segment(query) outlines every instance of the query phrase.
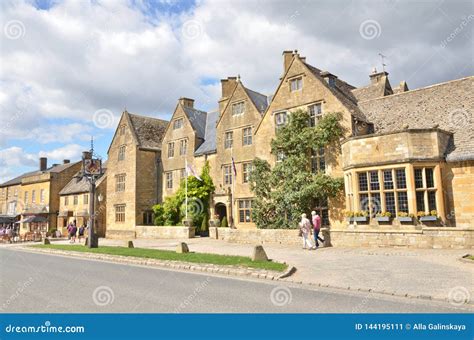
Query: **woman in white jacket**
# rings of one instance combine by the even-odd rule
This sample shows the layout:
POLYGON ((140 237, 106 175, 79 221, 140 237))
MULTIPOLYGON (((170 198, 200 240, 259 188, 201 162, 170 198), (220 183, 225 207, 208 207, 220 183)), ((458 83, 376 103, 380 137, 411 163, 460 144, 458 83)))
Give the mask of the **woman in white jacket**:
POLYGON ((311 224, 305 213, 303 213, 302 216, 301 221, 299 224, 299 228, 300 228, 303 240, 303 249, 306 249, 308 246, 308 249, 315 249, 315 248, 312 243, 311 238, 311 224))

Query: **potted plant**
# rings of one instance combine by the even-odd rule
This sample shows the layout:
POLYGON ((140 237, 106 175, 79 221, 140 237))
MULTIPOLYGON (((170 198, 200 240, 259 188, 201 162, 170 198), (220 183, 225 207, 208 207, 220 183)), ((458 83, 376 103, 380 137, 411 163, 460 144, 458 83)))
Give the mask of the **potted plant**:
POLYGON ((376 216, 376 220, 379 222, 390 222, 392 215, 390 212, 378 212, 376 216))
POLYGON ((423 222, 434 222, 438 220, 438 215, 436 210, 432 210, 428 215, 423 212, 418 212, 418 216, 420 221, 423 222))
POLYGON ((354 220, 354 212, 350 211, 345 211, 345 213, 344 213, 348 222, 353 222, 354 220))
POLYGON ((414 218, 414 214, 403 212, 399 212, 397 216, 397 219, 401 222, 407 222, 412 223, 414 218))
POLYGON ((366 211, 358 211, 354 213, 354 219, 352 219, 356 222, 367 222, 368 220, 368 212, 366 211))

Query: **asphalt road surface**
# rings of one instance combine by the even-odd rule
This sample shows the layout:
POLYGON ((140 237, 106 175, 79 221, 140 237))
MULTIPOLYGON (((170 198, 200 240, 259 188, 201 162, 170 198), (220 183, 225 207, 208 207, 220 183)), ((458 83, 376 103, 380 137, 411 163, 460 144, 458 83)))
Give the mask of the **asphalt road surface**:
POLYGON ((7 248, 0 248, 0 312, 10 313, 16 312, 57 313, 75 312, 108 313, 113 312, 148 313, 257 313, 390 313, 456 313, 472 311, 471 306, 456 307, 448 303, 416 299, 400 298, 364 292, 355 292, 324 288, 315 288, 278 282, 241 279, 159 269, 43 254, 33 253, 7 248))

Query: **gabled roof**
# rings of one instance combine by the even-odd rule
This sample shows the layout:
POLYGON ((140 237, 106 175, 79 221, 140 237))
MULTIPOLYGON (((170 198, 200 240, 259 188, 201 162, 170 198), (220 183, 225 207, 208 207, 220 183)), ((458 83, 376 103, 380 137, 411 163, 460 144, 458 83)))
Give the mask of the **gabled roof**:
POLYGON ((268 107, 269 101, 267 96, 260 93, 252 90, 243 86, 244 89, 254 105, 257 110, 262 114, 266 109, 268 107))
MULTIPOLYGON (((75 175, 66 185, 59 193, 61 195, 65 195, 85 193, 89 192, 90 186, 90 182, 84 177, 79 177, 80 171, 75 174, 75 175)), ((97 180, 96 185, 98 186, 102 181, 105 176, 106 167, 107 162, 106 161, 102 163, 102 167, 104 174, 97 180)))
POLYGON ((4 187, 21 184, 22 180, 23 179, 28 177, 31 176, 39 175, 45 173, 59 173, 80 162, 74 162, 76 163, 56 164, 46 169, 45 171, 37 170, 25 173, 10 180, 0 184, 0 187, 4 187))
POLYGON ((405 124, 410 128, 430 128, 437 124, 442 129, 453 133, 454 148, 447 156, 447 161, 458 161, 474 159, 474 97, 472 89, 474 88, 474 76, 464 78, 387 96, 359 102, 359 106, 370 121, 374 124, 375 132, 380 133, 401 130, 405 124))
POLYGON ((216 136, 216 130, 217 122, 219 115, 219 111, 212 111, 207 114, 207 117, 204 142, 201 144, 195 152, 195 156, 198 156, 206 154, 215 153, 217 149, 216 136))
POLYGON ((129 112, 124 112, 129 118, 136 142, 138 147, 144 149, 161 150, 162 142, 165 132, 169 122, 165 120, 128 113, 129 112))
POLYGON ((363 101, 377 98, 392 94, 394 93, 389 82, 388 77, 385 76, 377 82, 363 87, 352 89, 352 93, 355 97, 357 101, 363 101))
POLYGON ((206 124, 207 116, 207 112, 195 109, 195 108, 190 107, 182 105, 182 109, 186 114, 190 122, 190 123, 198 138, 204 139, 205 137, 206 124))

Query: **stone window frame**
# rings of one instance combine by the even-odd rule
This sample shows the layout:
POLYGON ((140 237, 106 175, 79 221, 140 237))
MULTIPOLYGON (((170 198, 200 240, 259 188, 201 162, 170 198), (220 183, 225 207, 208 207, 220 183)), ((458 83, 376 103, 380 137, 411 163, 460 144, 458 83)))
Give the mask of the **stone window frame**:
POLYGON ((31 198, 32 204, 35 204, 36 202, 36 190, 32 190, 32 193, 31 198))
POLYGON ((119 135, 123 136, 124 134, 125 136, 126 126, 125 124, 124 124, 120 126, 119 129, 119 135))
POLYGON ((185 156, 187 153, 188 139, 184 139, 180 140, 180 146, 179 155, 181 156, 185 156))
POLYGON ((301 91, 303 87, 303 77, 304 76, 300 75, 287 80, 289 81, 289 88, 290 92, 294 92, 301 91), (293 85, 296 84, 296 86, 293 85))
POLYGON ((241 101, 239 101, 232 104, 232 116, 236 116, 243 115, 245 112, 245 101, 243 100, 241 101))
POLYGON ((245 146, 249 146, 253 144, 253 142, 252 127, 250 126, 246 127, 245 126, 242 130, 242 145, 245 146))
POLYGON ((169 142, 167 146, 168 150, 168 154, 167 152, 168 158, 174 158, 174 154, 175 144, 174 142, 169 142))
POLYGON ((43 204, 45 200, 45 189, 41 189, 40 192, 40 203, 43 204))
POLYGON ((309 123, 310 127, 315 127, 317 124, 321 119, 323 117, 322 102, 318 102, 312 104, 307 107, 309 118, 309 123), (314 110, 315 108, 319 108, 318 110, 314 110))
POLYGON ((64 198, 64 205, 67 206, 69 205, 69 198, 70 197, 66 196, 64 198))
POLYGON ((184 118, 180 117, 181 118, 176 118, 173 122, 173 130, 177 130, 182 128, 184 125, 184 118))
POLYGON ((154 225, 154 215, 153 211, 149 210, 145 211, 144 210, 142 216, 143 220, 143 225, 154 225))
POLYGON ((181 169, 180 170, 180 179, 181 181, 186 178, 186 170, 187 169, 183 168, 181 169))
POLYGON ((289 114, 288 111, 284 110, 285 111, 279 111, 274 113, 275 128, 277 132, 281 127, 282 127, 288 124, 288 118, 289 114))
POLYGON ((311 171, 314 175, 320 172, 325 173, 326 171, 325 147, 321 147, 317 150, 313 149, 310 151, 311 165, 311 171))
POLYGON ((253 223, 252 216, 252 207, 253 199, 249 198, 243 198, 237 200, 237 207, 238 213, 239 223, 244 224, 253 223))
POLYGON ((90 194, 86 193, 84 194, 83 195, 83 203, 84 205, 89 204, 89 195, 90 194))
POLYGON ((116 174, 115 177, 116 182, 115 185, 115 192, 124 192, 126 187, 126 174, 124 173, 120 173, 122 174, 116 174))
POLYGON ((253 169, 252 164, 251 162, 246 162, 242 163, 242 183, 244 183, 245 184, 250 182, 250 175, 253 169))
POLYGON ((25 208, 28 208, 28 200, 29 198, 28 195, 29 197, 28 193, 29 195, 28 191, 25 191, 24 194, 24 204, 25 208))
POLYGON ((226 131, 224 137, 224 148, 227 149, 231 149, 233 146, 233 131, 226 131))
POLYGON ((166 187, 168 189, 173 189, 173 172, 171 171, 169 171, 165 173, 166 187))
POLYGON ((391 212, 393 217, 397 216, 400 212, 409 212, 408 203, 408 188, 406 184, 407 172, 407 167, 394 166, 393 167, 383 168, 374 168, 356 172, 356 193, 355 193, 359 203, 359 210, 364 210, 368 212, 370 217, 375 217, 378 212, 391 212), (391 171, 391 187, 387 187, 386 183, 390 183, 384 179, 386 179, 385 174, 387 171, 391 171), (387 204, 387 197, 389 197, 393 195, 394 210, 389 208, 387 204), (402 170, 404 171, 404 181, 405 185, 400 185, 400 176, 396 175, 402 170), (363 181, 365 190, 361 190, 361 175, 365 173, 365 181, 363 181), (402 201, 401 197, 405 197, 406 203, 406 207, 402 208, 400 205, 402 201), (376 178, 373 177, 374 173, 376 173, 376 178))
POLYGON ((121 145, 120 147, 119 145, 118 160, 119 161, 121 161, 125 160, 126 149, 126 145, 121 145))
POLYGON ((438 208, 436 200, 436 196, 438 188, 436 187, 435 176, 435 166, 417 166, 415 165, 413 169, 413 174, 415 181, 415 192, 416 212, 424 212, 427 214, 434 210, 438 212, 438 208), (418 186, 417 179, 417 175, 418 171, 421 171, 421 186, 418 186), (431 173, 431 179, 429 180, 428 173, 431 173), (420 203, 420 198, 422 199, 420 203))
POLYGON ((125 221, 125 216, 126 218, 125 212, 126 208, 126 204, 116 204, 115 206, 114 204, 115 216, 115 222, 118 223, 124 223, 125 221))
POLYGON ((318 214, 321 218, 321 225, 324 226, 328 226, 330 225, 329 214, 329 209, 328 198, 323 198, 325 199, 316 199, 313 206, 312 210, 317 212, 318 214))
POLYGON ((227 164, 222 166, 223 172, 223 181, 224 185, 232 185, 233 183, 233 175, 232 164, 227 164))
POLYGON ((73 195, 73 205, 78 205, 79 202, 78 195, 73 195))

